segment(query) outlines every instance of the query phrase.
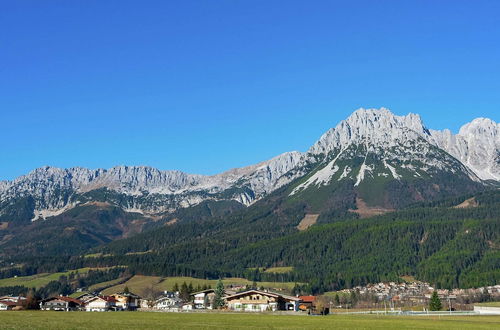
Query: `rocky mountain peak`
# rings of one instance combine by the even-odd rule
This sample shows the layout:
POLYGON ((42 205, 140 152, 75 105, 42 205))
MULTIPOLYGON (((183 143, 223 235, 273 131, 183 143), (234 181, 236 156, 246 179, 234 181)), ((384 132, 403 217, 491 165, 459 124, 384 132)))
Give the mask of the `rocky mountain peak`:
POLYGON ((425 136, 429 135, 429 131, 425 127, 419 115, 411 113, 405 116, 398 116, 394 114, 387 108, 373 109, 367 109, 361 108, 352 113, 348 118, 329 130, 310 148, 309 152, 313 154, 320 154, 327 153, 336 149, 342 149, 351 144, 358 144, 369 143, 373 145, 384 146, 391 146, 409 139, 415 139, 419 136, 425 136))
POLYGON ((496 140, 500 139, 500 123, 497 123, 492 120, 488 118, 484 118, 480 117, 475 119, 469 123, 466 124, 461 127, 458 134, 462 136, 472 136, 476 138, 484 138, 490 140, 496 140))

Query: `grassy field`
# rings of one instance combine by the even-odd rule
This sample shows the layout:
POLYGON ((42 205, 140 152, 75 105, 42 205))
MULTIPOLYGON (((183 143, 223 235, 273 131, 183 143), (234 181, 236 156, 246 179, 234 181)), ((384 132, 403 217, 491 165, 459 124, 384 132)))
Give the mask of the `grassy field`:
POLYGON ((121 277, 116 279, 104 282, 101 282, 97 284, 92 285, 87 289, 91 292, 102 290, 102 288, 104 288, 110 286, 118 285, 121 281, 122 282, 127 278, 123 278, 121 277))
POLYGON ((293 271, 293 267, 270 267, 272 268, 268 268, 263 272, 268 273, 274 273, 279 274, 292 272, 293 271))
POLYGON ((498 329, 500 325, 500 316, 453 316, 413 317, 391 316, 347 315, 314 316, 300 315, 288 315, 220 313, 175 313, 119 312, 94 313, 84 312, 68 312, 19 311, 21 312, 0 312, 1 329, 164 329, 324 329, 498 329))
POLYGON ((71 270, 66 272, 52 273, 46 273, 38 274, 30 276, 23 276, 0 279, 0 287, 21 285, 30 288, 34 287, 39 288, 44 286, 50 282, 58 280, 60 276, 64 275, 68 276, 72 272, 87 273, 91 268, 82 268, 77 270, 71 270))
MULTIPOLYGON (((188 284, 192 284, 195 289, 198 286, 209 285, 214 289, 217 282, 217 280, 208 280, 189 277, 169 277, 163 278, 155 276, 148 276, 136 275, 126 282, 109 288, 103 291, 103 294, 110 294, 122 291, 126 285, 132 292, 139 294, 146 288, 152 285, 159 290, 172 290, 176 282, 180 286, 184 281, 188 284)), ((290 282, 257 282, 257 286, 272 289, 281 289, 286 291, 290 291, 296 283, 290 282)), ((233 285, 251 285, 252 281, 240 278, 227 278, 222 280, 226 286, 233 285)), ((102 286, 101 283, 95 286, 102 286)))

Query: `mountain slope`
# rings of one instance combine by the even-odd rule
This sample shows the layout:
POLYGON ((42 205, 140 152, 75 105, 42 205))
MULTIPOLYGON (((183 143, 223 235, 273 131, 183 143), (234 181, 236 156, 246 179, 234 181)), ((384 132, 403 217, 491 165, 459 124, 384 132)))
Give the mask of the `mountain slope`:
POLYGON ((289 196, 311 195, 315 198, 322 195, 321 191, 346 181, 351 194, 364 201, 370 206, 378 206, 390 209, 399 208, 420 201, 437 199, 466 192, 478 191, 481 187, 480 179, 472 171, 451 155, 431 143, 432 139, 430 131, 426 129, 418 115, 396 116, 386 109, 376 110, 359 109, 347 119, 328 131, 311 148, 308 153, 319 160, 319 165, 298 185, 294 187, 289 196))

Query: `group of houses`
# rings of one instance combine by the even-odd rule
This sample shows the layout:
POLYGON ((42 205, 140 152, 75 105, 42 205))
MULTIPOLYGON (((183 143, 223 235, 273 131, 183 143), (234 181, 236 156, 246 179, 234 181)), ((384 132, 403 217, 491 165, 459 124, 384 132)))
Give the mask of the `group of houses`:
MULTIPOLYGON (((122 292, 110 295, 98 295, 87 293, 83 293, 79 296, 70 297, 66 296, 56 296, 39 301, 39 309, 46 311, 85 311, 94 312, 147 310, 170 311, 176 312, 198 310, 209 310, 214 308, 215 290, 209 289, 192 293, 189 302, 181 299, 178 292, 165 291, 160 297, 152 300, 142 298, 132 292, 122 292)), ((224 309, 233 311, 250 312, 279 311, 309 311, 313 306, 315 296, 296 297, 262 290, 247 290, 240 292, 227 291, 222 298, 224 302, 224 309)), ((18 305, 23 297, 0 297, 0 310, 9 310, 18 305)))
POLYGON ((25 297, 17 296, 2 296, 4 297, 0 297, 0 311, 12 310, 22 308, 25 304, 26 299, 25 297))
POLYGON ((132 311, 140 308, 141 299, 138 295, 128 292, 122 292, 107 296, 101 295, 95 295, 87 293, 81 295, 75 298, 63 296, 57 296, 45 299, 40 302, 40 310, 65 311, 83 310, 92 312, 115 311, 132 311))
POLYGON ((481 301, 481 295, 488 295, 490 299, 500 300, 500 285, 490 286, 477 288, 459 289, 435 289, 429 283, 417 281, 407 283, 385 282, 365 285, 367 286, 357 286, 351 289, 346 289, 339 291, 341 293, 350 294, 355 292, 360 295, 371 295, 377 298, 378 301, 402 302, 420 305, 428 303, 433 292, 436 291, 440 299, 452 303, 457 300, 468 301, 472 303, 481 301))

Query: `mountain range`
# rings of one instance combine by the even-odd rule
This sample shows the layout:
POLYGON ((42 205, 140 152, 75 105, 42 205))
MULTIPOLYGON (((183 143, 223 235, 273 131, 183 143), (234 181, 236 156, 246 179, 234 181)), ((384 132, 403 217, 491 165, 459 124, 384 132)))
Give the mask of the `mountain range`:
POLYGON ((29 215, 32 221, 60 214, 76 206, 91 202, 97 198, 91 193, 105 189, 113 193, 104 200, 127 211, 151 215, 169 213, 207 201, 233 200, 247 206, 280 188, 302 178, 302 182, 296 185, 289 196, 295 196, 313 189, 340 184, 344 181, 350 181, 355 194, 373 206, 396 208, 418 201, 430 200, 451 194, 456 190, 472 191, 483 185, 497 184, 500 180, 500 125, 489 119, 479 118, 463 126, 457 135, 448 130, 439 131, 428 129, 417 114, 398 116, 384 108, 378 109, 358 109, 348 118, 329 130, 306 152, 288 152, 261 163, 210 176, 191 174, 178 171, 162 171, 148 166, 117 166, 110 169, 88 169, 79 167, 64 169, 46 166, 35 170, 14 180, 0 182, 0 217, 12 216, 20 210, 12 210, 12 204, 17 206, 20 198, 24 199, 24 216, 29 215), (373 196, 373 190, 383 191, 382 195, 373 196))

